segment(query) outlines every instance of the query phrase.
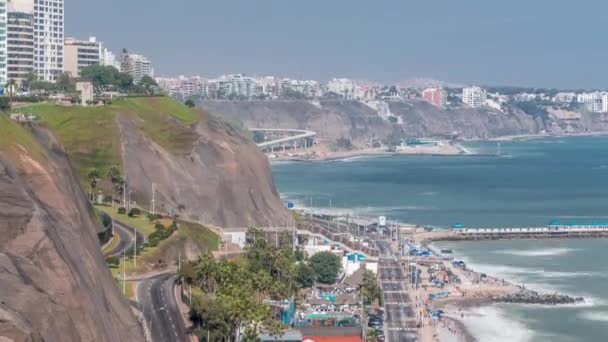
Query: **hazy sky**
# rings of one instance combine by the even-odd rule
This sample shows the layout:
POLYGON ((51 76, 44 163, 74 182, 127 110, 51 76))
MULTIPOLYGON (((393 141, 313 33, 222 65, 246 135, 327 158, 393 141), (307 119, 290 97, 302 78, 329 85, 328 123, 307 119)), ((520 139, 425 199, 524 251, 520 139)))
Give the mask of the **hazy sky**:
POLYGON ((388 83, 411 78, 424 77, 462 83, 559 87, 589 87, 608 88, 608 1, 601 0, 345 0, 169 0, 66 0, 66 34, 83 38, 95 35, 118 54, 122 47, 151 57, 158 75, 200 74, 204 76, 214 76, 225 73, 272 74, 291 77, 323 79, 346 76, 354 78, 376 80, 388 83))

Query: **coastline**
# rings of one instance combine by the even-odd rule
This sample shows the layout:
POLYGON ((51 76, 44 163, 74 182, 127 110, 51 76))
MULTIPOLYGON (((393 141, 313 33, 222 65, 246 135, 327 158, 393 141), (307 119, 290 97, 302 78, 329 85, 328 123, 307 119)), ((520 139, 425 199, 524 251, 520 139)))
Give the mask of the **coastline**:
POLYGON ((543 134, 533 134, 511 135, 485 139, 467 139, 451 143, 446 143, 435 146, 414 146, 402 147, 395 151, 389 151, 386 147, 378 148, 367 148, 355 149, 347 151, 329 151, 325 145, 303 153, 268 153, 266 154, 270 162, 311 162, 338 161, 359 158, 369 158, 393 156, 417 156, 446 157, 495 156, 492 154, 481 154, 473 153, 460 143, 484 141, 493 142, 503 142, 533 140, 551 138, 592 137, 608 136, 608 132, 585 132, 583 133, 543 134))
POLYGON ((469 141, 493 141, 497 142, 504 141, 512 141, 531 140, 549 138, 559 138, 582 137, 608 136, 608 131, 599 131, 597 132, 566 133, 552 134, 549 133, 545 134, 533 134, 511 135, 498 137, 487 139, 478 139, 466 140, 469 141))
POLYGON ((386 148, 373 148, 355 149, 348 151, 329 151, 325 149, 319 149, 309 152, 301 154, 291 153, 275 153, 267 154, 268 158, 271 162, 283 162, 287 161, 298 162, 336 161, 357 158, 393 156, 407 156, 418 155, 431 156, 454 157, 477 156, 458 144, 444 144, 439 146, 402 147, 394 151, 390 151, 386 148))

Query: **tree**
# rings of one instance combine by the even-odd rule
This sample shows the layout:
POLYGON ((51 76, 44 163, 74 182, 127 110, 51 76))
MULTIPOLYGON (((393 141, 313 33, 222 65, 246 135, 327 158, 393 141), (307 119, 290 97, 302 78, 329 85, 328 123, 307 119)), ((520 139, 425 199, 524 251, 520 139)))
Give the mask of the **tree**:
POLYGON ((74 93, 76 90, 76 82, 69 72, 63 72, 59 78, 56 82, 57 86, 57 88, 64 92, 69 93, 74 93))
POLYGON ((144 90, 147 95, 151 95, 154 94, 155 90, 158 86, 157 82, 151 77, 146 75, 145 77, 144 75, 138 85, 144 90))
POLYGON ((9 79, 5 86, 5 89, 7 89, 9 93, 9 99, 10 107, 12 108, 13 101, 13 97, 14 93, 17 83, 14 79, 9 79))
POLYGON ((96 188, 98 182, 101 177, 99 170, 95 168, 91 168, 88 172, 87 174, 87 178, 89 182, 90 185, 89 200, 94 200, 94 199, 93 195, 96 188))
POLYGON ((25 89, 29 89, 32 82, 38 81, 38 77, 36 73, 32 69, 27 75, 25 81, 22 82, 22 87, 25 89))
POLYGON ((315 254, 309 259, 309 263, 312 268, 317 276, 317 281, 326 284, 331 284, 335 283, 340 272, 342 267, 341 264, 341 259, 330 251, 326 251, 324 252, 320 252, 315 254))
POLYGON ((314 269, 304 262, 300 262, 298 265, 297 278, 298 283, 301 288, 309 288, 313 286, 316 279, 316 275, 314 269))
POLYGON ((114 207, 114 193, 118 183, 121 181, 122 177, 121 177, 119 168, 116 166, 112 166, 108 171, 107 176, 112 184, 112 191, 113 189, 112 198, 112 207, 114 207))
POLYGON ((361 289, 362 298, 366 304, 371 304, 375 300, 381 301, 382 297, 382 292, 380 286, 378 285, 377 278, 374 272, 370 271, 371 270, 366 270, 364 274, 363 281, 363 285, 361 289))
POLYGON ((193 100, 191 99, 189 99, 185 101, 185 106, 189 108, 194 108, 195 106, 195 104, 193 100))
POLYGON ((29 83, 29 87, 30 91, 40 94, 40 93, 47 94, 48 94, 56 90, 57 87, 55 83, 44 81, 33 81, 29 83))

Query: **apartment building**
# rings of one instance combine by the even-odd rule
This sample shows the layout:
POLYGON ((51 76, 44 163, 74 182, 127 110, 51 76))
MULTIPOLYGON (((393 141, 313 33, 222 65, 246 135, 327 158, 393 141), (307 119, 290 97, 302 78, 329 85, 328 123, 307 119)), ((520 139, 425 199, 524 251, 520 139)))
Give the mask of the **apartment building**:
POLYGON ((131 75, 135 84, 139 84, 144 76, 154 77, 154 70, 151 61, 144 56, 136 54, 127 54, 123 53, 121 57, 120 64, 120 71, 131 75))
POLYGON ((72 38, 66 38, 64 46, 64 72, 68 72, 74 77, 79 77, 82 69, 92 65, 99 65, 102 63, 103 51, 103 44, 97 41, 95 37, 90 37, 89 40, 79 40, 72 38))
MULTIPOLYGON (((34 70, 38 75, 39 79, 47 81, 56 81, 63 72, 64 64, 64 0, 33 0, 34 29, 34 70)), ((19 3, 24 3, 31 2, 31 0, 10 0, 19 3)))
POLYGON ((4 89, 4 86, 8 80, 7 75, 8 74, 7 67, 7 19, 8 7, 7 0, 0 0, 0 89, 4 89))
POLYGON ((7 28, 7 78, 16 80, 19 86, 27 79, 28 75, 34 71, 34 18, 32 13, 21 12, 17 11, 12 11, 9 5, 7 28))
POLYGON ((462 102, 467 105, 471 107, 476 108, 480 107, 486 102, 487 95, 485 90, 476 86, 471 87, 467 87, 463 88, 462 98, 462 102))
POLYGON ((435 106, 442 108, 445 108, 447 104, 447 92, 442 88, 427 88, 422 92, 422 96, 424 100, 430 103, 435 106))
POLYGON ((577 102, 583 104, 589 112, 598 113, 608 113, 608 93, 604 92, 595 92, 593 93, 583 93, 577 95, 577 102))

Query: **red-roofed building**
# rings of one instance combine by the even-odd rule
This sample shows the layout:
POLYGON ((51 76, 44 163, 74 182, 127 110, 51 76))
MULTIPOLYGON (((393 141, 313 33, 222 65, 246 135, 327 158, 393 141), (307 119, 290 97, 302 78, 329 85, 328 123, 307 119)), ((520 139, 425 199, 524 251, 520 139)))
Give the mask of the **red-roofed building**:
POLYGON ((429 88, 425 90, 422 93, 424 100, 436 106, 441 108, 445 108, 447 104, 447 94, 445 90, 441 88, 429 88))
POLYGON ((303 342, 361 342, 363 341, 361 337, 357 336, 305 336, 303 340, 303 342))

